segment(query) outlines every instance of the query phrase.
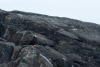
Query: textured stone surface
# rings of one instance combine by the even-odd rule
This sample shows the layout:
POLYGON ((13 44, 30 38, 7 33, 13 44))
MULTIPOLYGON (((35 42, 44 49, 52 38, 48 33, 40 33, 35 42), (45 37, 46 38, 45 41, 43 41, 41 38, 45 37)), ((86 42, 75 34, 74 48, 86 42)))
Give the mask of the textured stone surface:
POLYGON ((14 46, 13 48, 14 44, 9 42, 1 42, 0 40, 0 63, 2 63, 9 62, 11 59, 14 48, 14 46))
POLYGON ((100 67, 100 25, 95 24, 81 21, 73 19, 67 18, 54 17, 50 16, 37 14, 18 11, 11 11, 7 12, 7 11, 0 10, 0 67, 100 67), (36 39, 35 40, 34 35, 38 35, 38 39, 36 39), (32 46, 33 45, 35 46, 32 46))

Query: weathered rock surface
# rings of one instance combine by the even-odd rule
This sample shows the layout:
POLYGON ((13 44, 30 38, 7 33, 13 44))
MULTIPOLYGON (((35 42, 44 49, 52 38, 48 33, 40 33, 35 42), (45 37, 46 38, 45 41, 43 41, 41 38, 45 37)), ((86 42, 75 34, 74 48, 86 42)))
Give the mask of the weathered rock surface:
POLYGON ((33 13, 29 13, 18 11, 12 11, 8 12, 6 11, 0 10, 0 67, 100 67, 100 25, 95 24, 81 21, 67 18, 54 17, 50 16, 37 14, 33 13), (38 39, 36 40, 34 40, 34 35, 38 35, 38 39), (34 47, 32 46, 33 44, 34 46, 34 47))

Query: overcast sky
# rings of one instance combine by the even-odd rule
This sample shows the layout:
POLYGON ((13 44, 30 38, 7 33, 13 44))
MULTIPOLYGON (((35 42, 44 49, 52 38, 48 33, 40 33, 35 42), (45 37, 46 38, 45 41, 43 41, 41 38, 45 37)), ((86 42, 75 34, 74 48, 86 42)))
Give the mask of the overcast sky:
POLYGON ((66 17, 80 20, 90 22, 94 22, 100 24, 100 0, 0 0, 0 9, 11 11, 12 10, 19 10, 23 11, 36 13, 49 15, 54 16, 66 17))

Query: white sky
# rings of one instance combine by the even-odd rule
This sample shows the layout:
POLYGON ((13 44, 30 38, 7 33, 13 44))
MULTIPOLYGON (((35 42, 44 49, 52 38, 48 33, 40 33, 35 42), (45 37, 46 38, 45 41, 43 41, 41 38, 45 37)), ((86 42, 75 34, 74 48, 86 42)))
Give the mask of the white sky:
POLYGON ((9 10, 19 10, 29 12, 44 14, 54 16, 66 17, 80 20, 84 21, 93 22, 100 24, 100 0, 0 0, 0 9, 11 11, 9 10))

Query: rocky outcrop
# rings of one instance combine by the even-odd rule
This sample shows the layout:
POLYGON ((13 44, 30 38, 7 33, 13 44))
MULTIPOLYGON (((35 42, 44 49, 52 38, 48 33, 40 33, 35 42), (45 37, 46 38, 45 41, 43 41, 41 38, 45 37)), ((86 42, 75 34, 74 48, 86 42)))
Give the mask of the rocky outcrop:
POLYGON ((100 29, 100 25, 95 24, 81 21, 73 19, 67 18, 54 17, 50 16, 37 14, 33 13, 29 13, 20 11, 12 11, 8 12, 6 11, 0 10, 0 67, 100 67, 100 29), (38 39, 36 39, 35 40, 34 35, 38 35, 38 39))

